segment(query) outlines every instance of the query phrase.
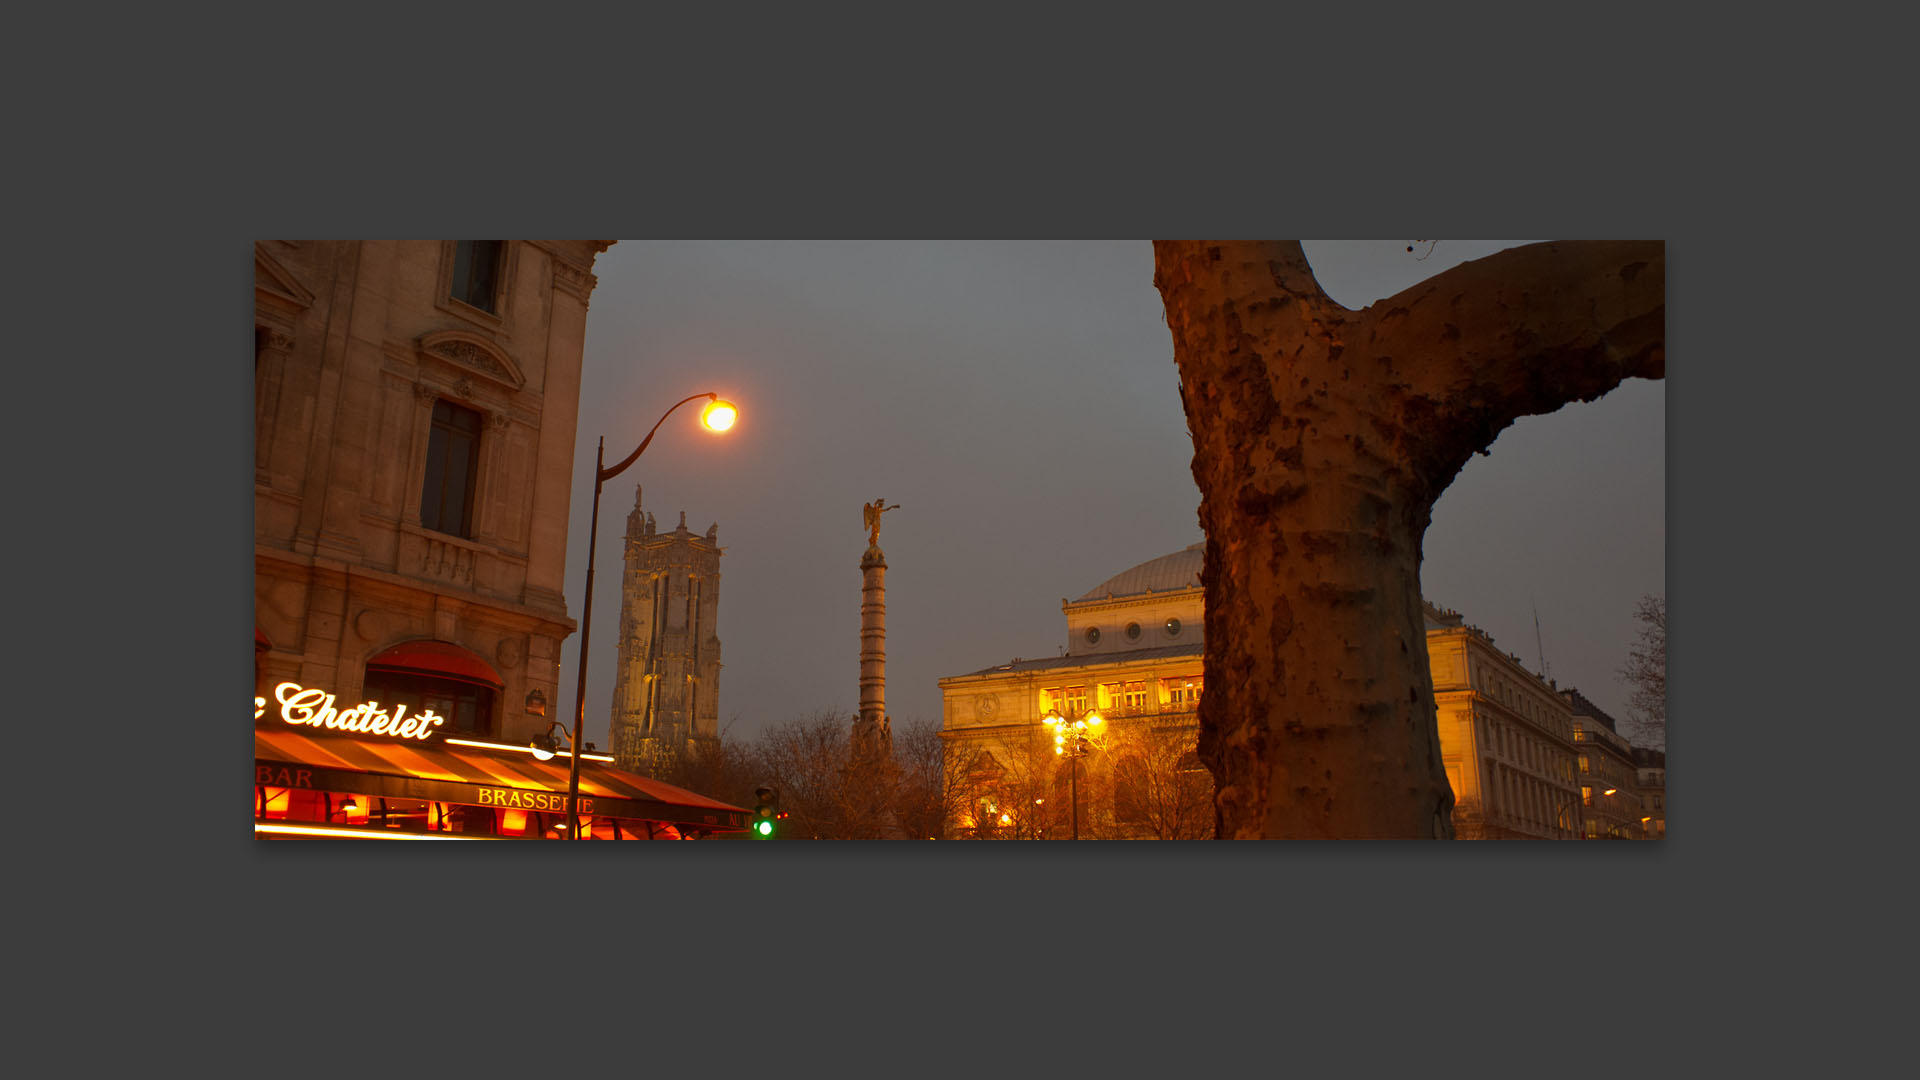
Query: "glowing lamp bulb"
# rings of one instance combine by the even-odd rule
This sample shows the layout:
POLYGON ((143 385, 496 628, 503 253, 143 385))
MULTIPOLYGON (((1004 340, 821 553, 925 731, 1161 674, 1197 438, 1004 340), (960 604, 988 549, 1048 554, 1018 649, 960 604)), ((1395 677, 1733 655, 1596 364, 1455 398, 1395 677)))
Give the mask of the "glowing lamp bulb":
POLYGON ((731 428, 737 419, 737 409, 732 403, 717 399, 709 404, 702 413, 702 423, 709 429, 715 432, 724 432, 731 428))

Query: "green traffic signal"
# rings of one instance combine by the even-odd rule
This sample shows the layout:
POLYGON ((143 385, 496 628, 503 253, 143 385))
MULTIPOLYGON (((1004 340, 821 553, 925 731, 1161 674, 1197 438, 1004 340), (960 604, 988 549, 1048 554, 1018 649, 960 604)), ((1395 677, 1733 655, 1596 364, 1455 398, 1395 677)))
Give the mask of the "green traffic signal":
POLYGON ((772 838, 775 831, 774 821, 779 816, 778 801, 778 791, 770 787, 760 787, 754 792, 758 801, 750 827, 753 836, 757 838, 772 838))

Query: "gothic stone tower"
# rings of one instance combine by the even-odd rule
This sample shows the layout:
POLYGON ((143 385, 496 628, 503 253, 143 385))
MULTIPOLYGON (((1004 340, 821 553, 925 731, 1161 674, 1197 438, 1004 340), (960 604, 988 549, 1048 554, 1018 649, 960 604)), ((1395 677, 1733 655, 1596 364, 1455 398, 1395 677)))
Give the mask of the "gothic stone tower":
POLYGON ((716 631, 720 555, 716 523, 702 537, 688 531, 683 510, 677 530, 659 534, 652 516, 641 509, 641 491, 636 487, 636 504, 628 519, 618 664, 611 721, 612 751, 619 768, 652 774, 717 738, 720 643, 716 631))

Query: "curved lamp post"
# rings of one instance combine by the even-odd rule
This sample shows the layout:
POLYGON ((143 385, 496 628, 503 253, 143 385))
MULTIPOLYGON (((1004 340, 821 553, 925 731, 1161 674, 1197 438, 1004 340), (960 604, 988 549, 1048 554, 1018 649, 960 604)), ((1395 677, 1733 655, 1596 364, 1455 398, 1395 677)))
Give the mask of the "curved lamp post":
MULTIPOLYGON (((571 746, 582 746, 582 730, 593 591, 598 507, 604 482, 615 477, 632 465, 642 454, 667 417, 681 406, 703 397, 710 401, 701 414, 701 423, 713 432, 724 432, 732 426, 737 416, 737 408, 711 392, 693 395, 671 406, 660 418, 637 448, 626 458, 610 468, 604 467, 604 435, 600 438, 596 456, 596 468, 589 536, 589 551, 585 585, 587 594, 582 608, 580 649, 577 668, 576 705, 571 746)), ((578 804, 580 755, 576 752, 570 759, 567 811, 568 838, 580 839, 578 804)))
POLYGON ((1070 763, 1070 782, 1072 813, 1072 839, 1078 840, 1078 811, 1077 784, 1078 762, 1093 748, 1095 739, 1102 731, 1104 720, 1098 712, 1091 712, 1082 718, 1070 720, 1056 712, 1050 712, 1042 720, 1053 732, 1056 755, 1068 758, 1070 763))

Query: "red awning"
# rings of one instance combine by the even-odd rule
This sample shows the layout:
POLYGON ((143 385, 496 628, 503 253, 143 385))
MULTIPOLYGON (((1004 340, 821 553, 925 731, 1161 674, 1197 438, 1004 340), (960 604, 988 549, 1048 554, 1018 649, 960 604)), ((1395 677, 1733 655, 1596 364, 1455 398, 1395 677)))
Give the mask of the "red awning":
POLYGON ((255 646, 256 652, 262 652, 269 651, 273 647, 271 642, 256 625, 255 636, 255 646))
POLYGON ((497 691, 504 689, 504 680, 484 659, 474 652, 447 642, 422 639, 400 643, 368 659, 366 667, 415 672, 487 685, 497 691))
MULTIPOLYGON (((438 737, 427 742, 307 735, 286 725, 256 727, 256 782, 273 786, 303 786, 376 795, 405 796, 468 804, 563 810, 569 785, 569 762, 564 757, 543 763, 529 754, 444 745, 438 737)), ((673 823, 685 829, 744 831, 749 811, 670 784, 589 761, 582 761, 579 780, 584 812, 594 816, 673 823)))

